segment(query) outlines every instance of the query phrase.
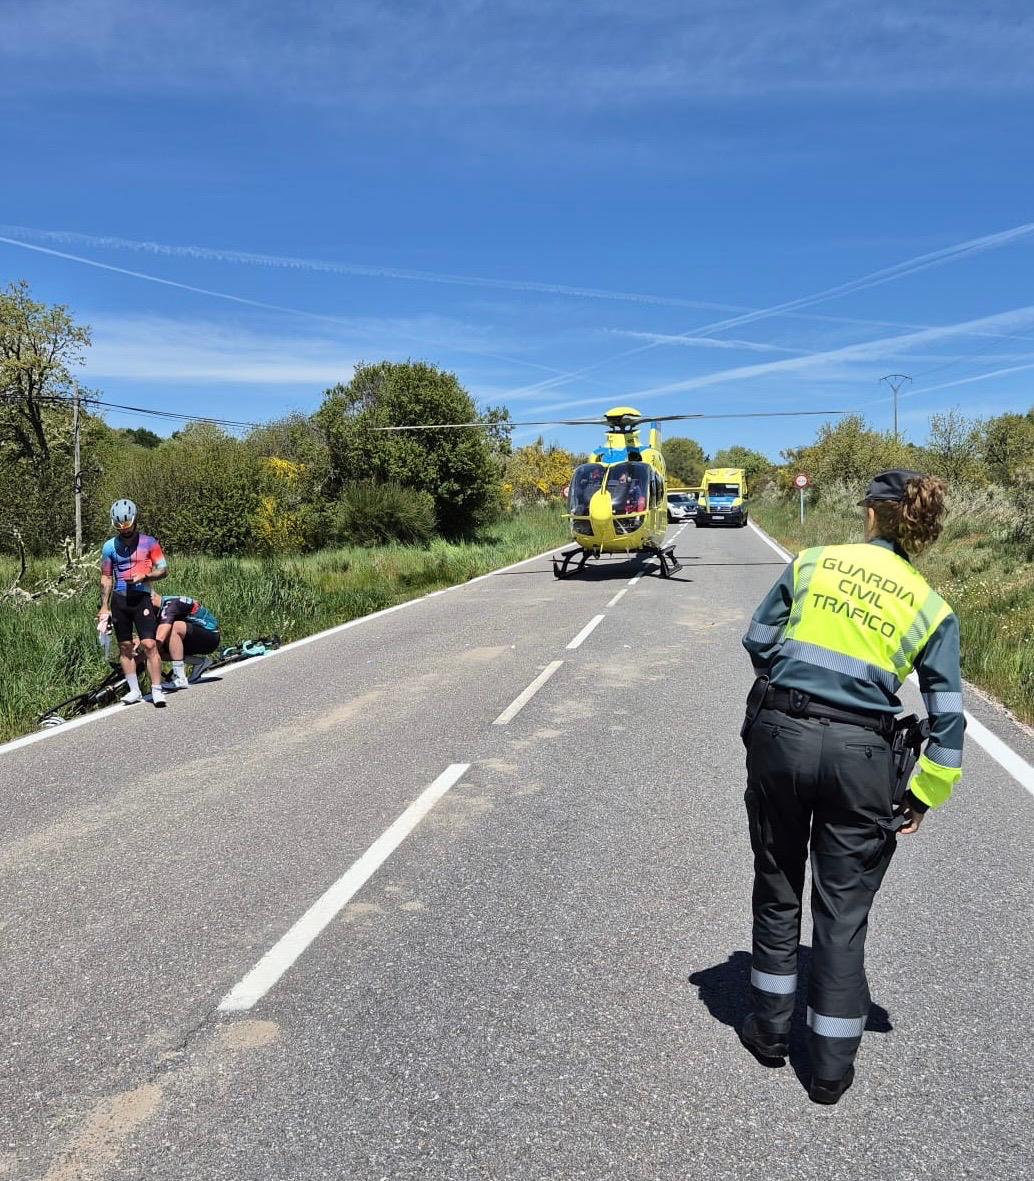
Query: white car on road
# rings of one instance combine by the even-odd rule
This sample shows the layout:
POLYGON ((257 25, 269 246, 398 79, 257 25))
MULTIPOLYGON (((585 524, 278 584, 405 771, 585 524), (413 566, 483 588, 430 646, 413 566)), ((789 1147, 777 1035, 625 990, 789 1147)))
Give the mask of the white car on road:
POLYGON ((696 515, 697 509, 697 499, 692 493, 675 492, 667 494, 667 512, 669 524, 693 519, 696 515))

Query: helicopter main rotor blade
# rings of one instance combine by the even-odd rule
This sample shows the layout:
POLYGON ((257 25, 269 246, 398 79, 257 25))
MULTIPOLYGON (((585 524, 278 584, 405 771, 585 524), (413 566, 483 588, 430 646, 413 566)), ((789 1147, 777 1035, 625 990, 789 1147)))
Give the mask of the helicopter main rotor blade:
POLYGON ((627 421, 635 421, 639 423, 707 419, 705 420, 726 419, 806 416, 824 416, 849 414, 853 411, 837 409, 824 410, 751 412, 737 412, 718 414, 697 414, 650 416, 643 416, 638 419, 627 421))
POLYGON ((507 429, 519 427, 554 425, 572 425, 607 426, 607 420, 598 418, 569 420, 548 420, 526 421, 473 422, 449 424, 397 425, 370 428, 375 431, 408 431, 474 428, 485 429, 503 428, 507 429))
POLYGON ((713 414, 699 413, 653 416, 649 415, 601 417, 561 420, 535 420, 486 422, 482 421, 461 423, 383 426, 370 429, 380 432, 462 429, 466 428, 483 429, 509 429, 536 426, 594 426, 612 430, 616 427, 632 427, 646 423, 676 421, 809 416, 827 416, 849 414, 849 410, 831 409, 823 410, 748 412, 713 414))

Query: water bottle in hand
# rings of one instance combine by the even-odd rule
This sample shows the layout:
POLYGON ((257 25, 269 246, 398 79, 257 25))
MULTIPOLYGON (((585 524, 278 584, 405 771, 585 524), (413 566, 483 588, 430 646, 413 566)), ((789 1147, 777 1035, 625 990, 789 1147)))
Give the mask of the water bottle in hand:
POLYGON ((100 617, 97 628, 98 643, 102 650, 103 655, 105 659, 109 659, 111 641, 110 614, 106 614, 100 617))

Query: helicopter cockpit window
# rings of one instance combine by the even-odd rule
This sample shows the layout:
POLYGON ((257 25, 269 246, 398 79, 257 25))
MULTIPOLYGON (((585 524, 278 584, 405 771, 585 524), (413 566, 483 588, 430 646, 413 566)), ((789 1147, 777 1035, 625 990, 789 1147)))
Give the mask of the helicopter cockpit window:
POLYGON ((569 500, 569 511, 576 516, 587 516, 589 512, 589 503, 594 495, 603 485, 605 469, 602 464, 582 464, 575 469, 570 483, 569 500))
POLYGON ((646 510, 652 470, 647 463, 628 462, 613 465, 608 469, 606 489, 611 496, 614 515, 640 513, 646 510))

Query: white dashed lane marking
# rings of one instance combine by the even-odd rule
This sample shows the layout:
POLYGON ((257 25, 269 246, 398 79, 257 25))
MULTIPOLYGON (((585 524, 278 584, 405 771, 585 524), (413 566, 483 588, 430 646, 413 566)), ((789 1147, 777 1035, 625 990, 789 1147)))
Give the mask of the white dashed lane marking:
POLYGON ((577 649, 592 632, 605 618, 605 614, 598 614, 590 621, 566 647, 569 650, 577 649))
POLYGON ((504 725, 509 723, 545 684, 563 664, 562 659, 550 663, 508 707, 494 720, 493 725, 504 725))
POLYGON ((471 764, 451 764, 394 822, 341 877, 318 899, 219 1004, 220 1012, 248 1011, 273 987, 352 898, 430 812, 441 798, 459 781, 471 764))

